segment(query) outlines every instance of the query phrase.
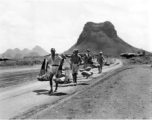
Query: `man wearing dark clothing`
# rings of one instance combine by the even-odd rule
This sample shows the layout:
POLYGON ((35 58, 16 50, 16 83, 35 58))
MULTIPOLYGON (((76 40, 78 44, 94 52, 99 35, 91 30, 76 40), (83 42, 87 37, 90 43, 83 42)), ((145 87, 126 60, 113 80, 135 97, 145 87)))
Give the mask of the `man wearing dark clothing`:
POLYGON ((72 73, 74 85, 76 86, 77 82, 77 77, 79 66, 80 65, 82 61, 80 55, 78 55, 78 51, 79 52, 76 48, 73 52, 73 53, 70 60, 71 61, 72 73))
POLYGON ((98 68, 100 74, 102 71, 103 64, 104 60, 104 56, 103 56, 102 52, 100 52, 97 58, 97 62, 98 62, 100 66, 98 68))
POLYGON ((90 53, 90 51, 91 50, 87 49, 87 52, 84 57, 84 68, 89 67, 91 66, 92 62, 92 57, 90 53))

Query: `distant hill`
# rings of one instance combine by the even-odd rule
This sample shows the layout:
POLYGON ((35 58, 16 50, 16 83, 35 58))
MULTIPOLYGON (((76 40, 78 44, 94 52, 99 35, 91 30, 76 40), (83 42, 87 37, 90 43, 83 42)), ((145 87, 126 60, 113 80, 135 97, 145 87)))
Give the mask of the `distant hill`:
POLYGON ((22 51, 23 56, 24 56, 30 52, 30 50, 26 48, 25 47, 22 51))
POLYGON ((23 54, 21 53, 16 53, 14 58, 18 59, 23 58, 23 54))
POLYGON ((25 49, 21 50, 17 48, 13 49, 15 50, 11 49, 5 50, 7 51, 3 53, 2 56, 2 57, 17 58, 23 58, 25 56, 31 56, 29 57, 36 56, 43 56, 48 54, 48 52, 47 52, 42 48, 39 46, 35 46, 32 50, 26 49, 28 48, 23 48, 25 49))
POLYGON ((47 55, 49 53, 47 52, 42 48, 40 46, 36 46, 30 51, 32 52, 36 52, 41 56, 47 55))
POLYGON ((90 49, 92 53, 100 53, 98 52, 102 51, 104 55, 119 56, 121 53, 126 52, 136 52, 141 51, 141 50, 134 47, 130 45, 124 41, 117 35, 117 31, 116 31, 114 26, 111 22, 107 21, 106 22, 100 23, 87 22, 84 27, 82 32, 79 37, 76 43, 68 50, 64 53, 72 53, 73 49, 77 48, 81 52, 86 52, 87 49, 90 49))
POLYGON ((31 52, 26 55, 24 56, 27 57, 33 57, 38 56, 40 55, 36 52, 31 52))
POLYGON ((20 49, 16 48, 14 49, 14 53, 22 53, 22 51, 20 49))
POLYGON ((15 51, 12 49, 7 49, 9 50, 5 50, 7 51, 3 53, 2 56, 2 57, 6 57, 13 58, 15 57, 15 51))

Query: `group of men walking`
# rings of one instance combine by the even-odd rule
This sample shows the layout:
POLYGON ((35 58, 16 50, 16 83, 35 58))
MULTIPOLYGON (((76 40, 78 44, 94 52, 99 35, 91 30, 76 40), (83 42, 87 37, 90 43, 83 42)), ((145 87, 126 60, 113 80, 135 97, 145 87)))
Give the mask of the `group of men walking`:
MULTIPOLYGON (((70 57, 70 62, 72 73, 73 80, 75 87, 77 84, 77 78, 79 67, 82 64, 84 64, 84 68, 89 67, 93 64, 93 58, 91 54, 90 55, 90 51, 89 49, 87 50, 85 55, 84 56, 80 56, 79 54, 79 50, 74 48, 73 53, 70 57)), ((50 88, 51 88, 49 92, 50 93, 52 93, 53 91, 53 75, 58 76, 58 75, 60 71, 60 67, 62 70, 60 63, 61 65, 61 60, 63 64, 63 62, 66 57, 63 55, 56 54, 56 52, 54 48, 51 49, 51 54, 48 59, 48 65, 51 66, 50 73, 49 82, 50 80, 50 88)), ((104 58, 102 54, 102 53, 101 51, 97 57, 97 61, 99 65, 98 69, 100 74, 102 71, 102 67, 104 59, 104 58)), ((58 82, 54 82, 56 83, 56 87, 54 92, 58 91, 57 90, 58 86, 58 82)))

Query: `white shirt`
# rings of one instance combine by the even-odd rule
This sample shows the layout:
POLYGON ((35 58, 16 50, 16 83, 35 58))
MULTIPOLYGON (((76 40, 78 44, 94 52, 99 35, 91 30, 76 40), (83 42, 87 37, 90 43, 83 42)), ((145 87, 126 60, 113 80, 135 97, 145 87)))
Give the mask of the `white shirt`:
POLYGON ((60 65, 60 63, 62 59, 62 57, 61 56, 56 54, 53 62, 52 56, 51 55, 48 59, 49 66, 50 65, 60 65))

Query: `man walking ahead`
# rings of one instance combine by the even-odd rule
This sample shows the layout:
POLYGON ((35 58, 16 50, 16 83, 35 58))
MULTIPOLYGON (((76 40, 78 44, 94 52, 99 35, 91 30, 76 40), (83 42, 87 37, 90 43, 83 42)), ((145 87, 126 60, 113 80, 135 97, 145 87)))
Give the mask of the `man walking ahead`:
POLYGON ((102 52, 100 52, 97 58, 97 62, 98 62, 100 66, 98 68, 100 74, 102 72, 102 68, 104 60, 104 56, 103 56, 102 52))
POLYGON ((84 68, 89 67, 91 66, 92 62, 92 57, 90 53, 90 51, 91 50, 87 49, 87 52, 84 57, 84 68))
POLYGON ((70 62, 71 60, 72 73, 74 85, 76 86, 77 82, 77 77, 79 66, 80 65, 82 61, 80 55, 79 57, 78 52, 79 52, 76 48, 73 52, 72 57, 71 55, 71 59, 70 62))
MULTIPOLYGON (((49 76, 51 90, 48 92, 51 93, 53 92, 53 78, 54 74, 56 77, 58 74, 59 67, 62 60, 63 59, 65 58, 63 58, 59 55, 54 52, 56 52, 54 48, 51 49, 51 54, 48 59, 48 63, 50 67, 50 72, 49 70, 50 74, 50 78, 49 76)), ((54 92, 58 91, 57 90, 58 84, 56 81, 56 87, 54 92)))

